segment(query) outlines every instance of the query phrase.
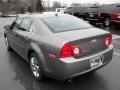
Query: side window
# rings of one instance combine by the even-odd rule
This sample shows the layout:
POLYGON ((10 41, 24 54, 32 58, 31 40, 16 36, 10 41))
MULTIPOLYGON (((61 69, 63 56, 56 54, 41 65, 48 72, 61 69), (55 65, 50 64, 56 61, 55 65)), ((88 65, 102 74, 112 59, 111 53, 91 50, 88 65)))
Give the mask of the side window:
POLYGON ((32 19, 26 18, 28 19, 25 19, 23 20, 21 25, 20 28, 22 28, 26 30, 28 33, 31 26, 32 22, 33 23, 32 19))
POLYGON ((32 23, 30 27, 29 32, 31 32, 31 33, 35 31, 35 27, 33 23, 32 23))
POLYGON ((16 20, 16 21, 12 23, 11 28, 12 29, 19 29, 20 26, 23 19, 20 19, 16 20))

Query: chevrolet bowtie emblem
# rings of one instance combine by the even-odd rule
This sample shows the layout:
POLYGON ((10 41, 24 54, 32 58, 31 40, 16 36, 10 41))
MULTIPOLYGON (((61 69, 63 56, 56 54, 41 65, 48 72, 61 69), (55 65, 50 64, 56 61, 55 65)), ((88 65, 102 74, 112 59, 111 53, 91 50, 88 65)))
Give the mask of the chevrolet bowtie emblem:
POLYGON ((98 40, 94 39, 89 42, 91 43, 96 43, 97 41, 98 40))

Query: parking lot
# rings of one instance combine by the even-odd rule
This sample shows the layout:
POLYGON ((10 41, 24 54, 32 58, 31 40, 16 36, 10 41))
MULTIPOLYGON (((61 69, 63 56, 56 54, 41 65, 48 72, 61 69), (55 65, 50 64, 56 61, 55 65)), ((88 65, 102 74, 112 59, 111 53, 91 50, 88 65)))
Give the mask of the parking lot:
POLYGON ((31 73, 29 68, 29 64, 26 62, 18 55, 13 51, 7 51, 4 41, 3 32, 4 34, 4 25, 9 24, 15 19, 13 18, 0 18, 0 90, 57 90, 79 90, 119 90, 120 88, 120 49, 120 30, 113 27, 107 28, 105 28, 102 26, 99 27, 101 28, 111 32, 113 35, 114 53, 114 55, 112 61, 106 66, 93 73, 86 74, 78 77, 76 78, 75 79, 73 83, 63 82, 48 78, 46 78, 46 80, 42 82, 34 80, 31 73))

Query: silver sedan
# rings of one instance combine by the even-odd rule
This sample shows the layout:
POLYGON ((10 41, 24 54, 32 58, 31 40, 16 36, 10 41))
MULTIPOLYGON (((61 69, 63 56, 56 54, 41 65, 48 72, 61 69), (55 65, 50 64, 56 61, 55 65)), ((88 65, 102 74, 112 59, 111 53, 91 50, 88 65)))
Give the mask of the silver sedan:
POLYGON ((43 80, 44 77, 51 77, 58 80, 66 80, 95 70, 105 65, 111 61, 113 54, 112 35, 107 31, 102 30, 94 27, 89 24, 86 22, 78 18, 71 15, 64 14, 58 15, 60 14, 42 14, 38 15, 27 15, 23 17, 21 17, 16 20, 10 25, 6 25, 4 28, 6 29, 4 34, 6 45, 9 51, 11 49, 15 51, 22 57, 27 61, 29 62, 31 71, 35 79, 43 80))

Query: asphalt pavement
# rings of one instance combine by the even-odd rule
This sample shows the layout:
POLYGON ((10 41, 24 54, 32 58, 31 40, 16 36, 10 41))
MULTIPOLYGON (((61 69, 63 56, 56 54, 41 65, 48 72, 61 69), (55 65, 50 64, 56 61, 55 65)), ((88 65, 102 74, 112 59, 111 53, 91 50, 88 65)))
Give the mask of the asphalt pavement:
POLYGON ((3 35, 4 29, 4 25, 7 25, 11 23, 14 19, 15 18, 6 18, 4 19, 0 18, 0 90, 120 90, 120 37, 120 33, 119 29, 107 28, 108 29, 101 27, 101 28, 105 29, 113 33, 114 52, 114 55, 112 60, 109 64, 102 68, 98 70, 93 73, 89 73, 78 77, 76 78, 75 79, 73 83, 63 82, 55 80, 50 78, 46 78, 46 80, 42 82, 34 80, 34 78, 33 78, 29 68, 29 64, 25 61, 17 54, 13 51, 7 51, 4 41, 3 35))

